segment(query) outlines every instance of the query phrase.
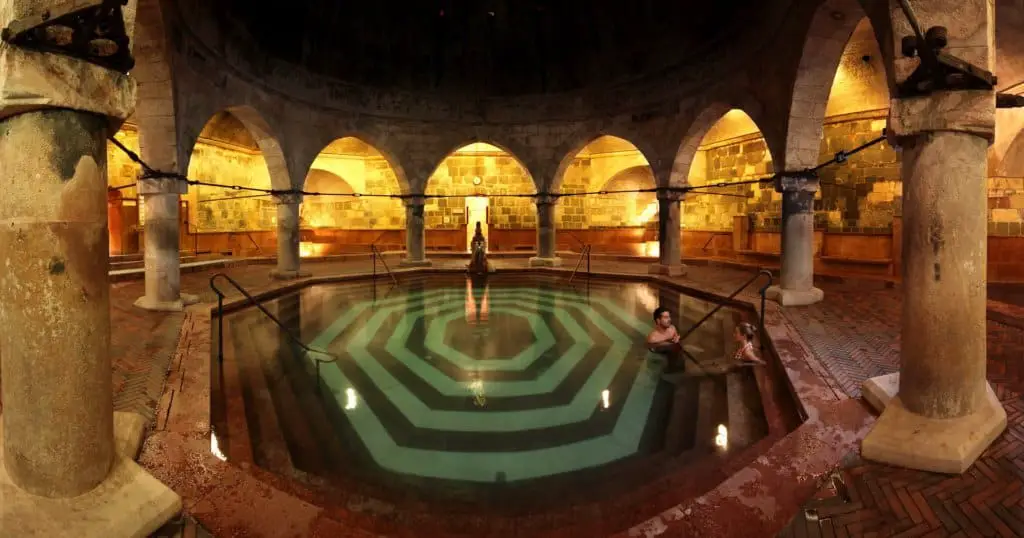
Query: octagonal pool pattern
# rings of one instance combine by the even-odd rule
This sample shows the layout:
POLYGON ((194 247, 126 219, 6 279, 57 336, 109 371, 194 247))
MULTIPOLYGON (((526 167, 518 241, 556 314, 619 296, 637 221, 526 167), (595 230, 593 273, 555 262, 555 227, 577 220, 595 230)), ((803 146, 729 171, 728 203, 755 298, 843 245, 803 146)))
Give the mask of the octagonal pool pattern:
POLYGON ((398 503, 404 498, 459 501, 499 509, 580 502, 623 493, 683 465, 715 465, 770 434, 765 408, 772 405, 764 370, 732 363, 732 328, 751 313, 725 307, 686 340, 687 357, 671 364, 646 350, 645 339, 652 327, 651 312, 659 305, 669 308, 682 331, 716 305, 649 283, 597 280, 571 285, 562 277, 495 275, 485 280, 471 280, 461 275, 406 276, 397 287, 364 281, 312 286, 264 303, 303 343, 328 355, 306 352, 257 309, 245 309, 225 316, 225 359, 214 369, 212 417, 217 449, 230 461, 247 463, 315 487, 357 489, 372 497, 398 503))

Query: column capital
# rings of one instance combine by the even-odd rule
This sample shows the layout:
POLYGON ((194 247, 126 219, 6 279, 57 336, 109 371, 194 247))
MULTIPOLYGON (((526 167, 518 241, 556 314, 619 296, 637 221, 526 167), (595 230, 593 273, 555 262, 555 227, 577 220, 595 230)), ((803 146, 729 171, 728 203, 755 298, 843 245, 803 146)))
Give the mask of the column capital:
POLYGON ((657 190, 657 200, 682 202, 685 198, 685 192, 672 190, 657 190))
POLYGON ((788 192, 803 193, 817 193, 820 187, 820 181, 817 177, 799 176, 788 176, 780 175, 775 177, 774 181, 774 185, 776 192, 784 193, 788 192))
POLYGON ((299 205, 303 200, 303 195, 300 193, 293 193, 288 193, 273 194, 273 197, 276 204, 281 205, 299 205))
POLYGON ((81 60, 63 55, 30 51, 18 47, 0 43, 0 120, 18 114, 49 109, 68 109, 97 114, 108 118, 113 133, 135 109, 137 87, 136 81, 127 75, 81 60))
POLYGON ((556 195, 550 194, 537 194, 534 198, 534 203, 539 206, 544 205, 556 205, 560 199, 560 197, 556 195))
POLYGON ((137 183, 137 190, 140 195, 171 194, 186 194, 188 189, 188 184, 184 181, 174 178, 162 177, 164 178, 140 178, 137 183))
POLYGON ((406 207, 423 206, 426 204, 426 197, 422 195, 410 195, 402 198, 402 202, 406 207))
POLYGON ((975 135, 988 140, 990 144, 994 141, 996 103, 995 92, 988 90, 970 90, 968 91, 940 91, 926 96, 897 99, 891 101, 888 123, 890 135, 896 139, 915 136, 930 132, 945 131, 962 132, 975 135))

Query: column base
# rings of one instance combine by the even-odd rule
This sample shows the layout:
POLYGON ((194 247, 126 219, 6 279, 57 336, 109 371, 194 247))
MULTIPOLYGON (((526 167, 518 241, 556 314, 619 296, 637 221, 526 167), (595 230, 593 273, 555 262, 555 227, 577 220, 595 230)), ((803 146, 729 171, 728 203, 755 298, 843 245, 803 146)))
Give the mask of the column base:
POLYGON ((684 276, 686 273, 686 265, 678 264, 667 265, 658 263, 659 264, 652 264, 648 266, 648 274, 660 275, 674 277, 684 276))
POLYGON ((950 474, 961 474, 971 467, 977 459, 1007 427, 1007 414, 989 384, 981 408, 973 414, 953 419, 934 419, 915 414, 906 409, 897 394, 887 400, 894 380, 889 376, 881 376, 886 379, 875 378, 865 383, 865 391, 870 383, 874 400, 885 405, 881 415, 861 445, 861 454, 865 459, 911 469, 950 474))
POLYGON ((806 290, 787 289, 772 285, 766 291, 766 298, 770 300, 774 301, 783 306, 802 306, 814 304, 822 301, 824 297, 823 290, 813 287, 806 290))
POLYGON ((414 260, 406 258, 400 261, 399 264, 400 267, 414 268, 417 267, 428 267, 432 266, 432 261, 428 259, 414 260))
POLYGON ((177 301, 161 301, 144 296, 136 300, 134 306, 144 310, 164 312, 175 312, 184 310, 185 307, 199 302, 199 296, 191 294, 180 293, 177 301))
POLYGON ((546 257, 530 257, 528 263, 530 267, 562 267, 562 262, 561 258, 555 257, 548 258, 546 257))
MULTIPOLYGON (((3 464, 2 442, 0 442, 0 498, 4 499, 0 507, 0 521, 3 521, 4 534, 12 536, 72 536, 86 538, 105 538, 113 536, 150 536, 182 510, 182 500, 176 493, 153 477, 121 450, 123 444, 119 441, 115 460, 106 479, 93 490, 73 498, 53 499, 29 494, 12 483, 3 464)), ((115 427, 119 428, 127 422, 115 419, 115 427)), ((120 439, 129 433, 115 432, 115 439, 120 439)))
POLYGON ((271 278, 278 280, 291 280, 305 278, 312 276, 310 272, 299 270, 283 270, 275 269, 270 272, 271 278))

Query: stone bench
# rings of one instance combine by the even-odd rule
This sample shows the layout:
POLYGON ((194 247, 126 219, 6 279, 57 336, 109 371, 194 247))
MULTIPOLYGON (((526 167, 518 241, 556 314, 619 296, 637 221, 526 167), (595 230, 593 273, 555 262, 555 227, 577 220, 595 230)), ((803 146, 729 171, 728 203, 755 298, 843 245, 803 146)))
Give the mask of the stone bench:
POLYGON ((892 263, 892 259, 873 259, 853 258, 837 256, 821 256, 820 258, 823 262, 832 263, 840 263, 866 265, 888 266, 892 263))

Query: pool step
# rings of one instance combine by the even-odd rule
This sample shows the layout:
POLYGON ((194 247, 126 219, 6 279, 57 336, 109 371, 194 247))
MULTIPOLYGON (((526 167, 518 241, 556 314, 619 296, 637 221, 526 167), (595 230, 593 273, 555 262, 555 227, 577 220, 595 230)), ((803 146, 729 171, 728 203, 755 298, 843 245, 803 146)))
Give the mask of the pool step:
POLYGON ((665 452, 672 456, 693 448, 697 437, 697 420, 695 420, 699 413, 699 406, 702 396, 712 386, 707 379, 692 379, 687 382, 680 384, 675 387, 670 415, 667 426, 665 440, 665 452))
MULTIPOLYGON (((229 461, 239 464, 251 464, 255 462, 252 443, 246 417, 246 383, 240 375, 239 363, 241 359, 234 345, 235 335, 231 318, 226 318, 223 324, 224 336, 224 359, 220 369, 222 373, 220 380, 223 402, 227 419, 226 430, 220 437, 220 449, 229 461)), ((214 356, 213 361, 219 360, 214 356)))
POLYGON ((767 434, 767 427, 761 402, 760 394, 755 375, 754 367, 746 367, 727 374, 725 379, 728 399, 728 438, 730 447, 741 449, 750 445, 767 434))
POLYGON ((275 473, 288 473, 293 467, 287 443, 284 437, 274 404, 260 360, 261 354, 254 344, 253 320, 241 320, 235 327, 233 342, 239 354, 238 366, 243 385, 248 387, 246 398, 246 416, 250 432, 255 439, 253 450, 257 464, 275 473))
POLYGON ((270 326, 265 330, 253 331, 253 342, 261 352, 258 357, 268 390, 273 402, 281 433, 289 453, 289 460, 295 469, 314 474, 324 474, 328 469, 306 417, 283 364, 286 360, 285 355, 290 356, 292 345, 277 326, 270 326))

